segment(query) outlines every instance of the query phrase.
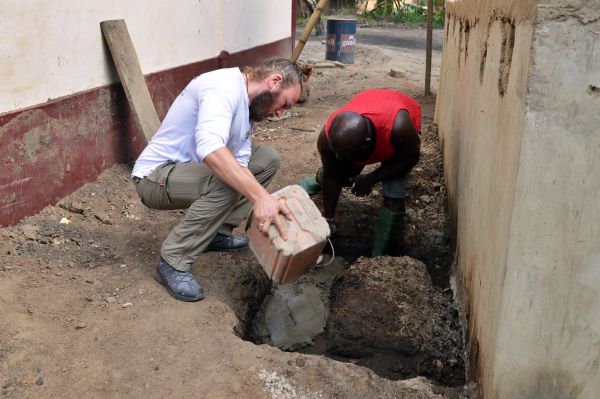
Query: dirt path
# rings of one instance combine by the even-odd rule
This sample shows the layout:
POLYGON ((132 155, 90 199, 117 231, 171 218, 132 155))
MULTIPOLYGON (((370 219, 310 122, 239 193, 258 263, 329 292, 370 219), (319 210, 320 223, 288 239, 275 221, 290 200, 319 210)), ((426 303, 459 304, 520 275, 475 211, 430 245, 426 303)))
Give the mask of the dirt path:
MULTIPOLYGON (((58 204, 20 222, 17 226, 0 229, 0 375, 2 397, 70 398, 161 397, 196 398, 348 398, 437 397, 432 389, 457 398, 461 391, 434 387, 422 377, 398 382, 382 378, 369 369, 320 356, 281 351, 268 345, 257 345, 241 339, 270 284, 250 252, 233 255, 218 253, 203 254, 192 269, 203 284, 208 297, 199 303, 183 303, 172 299, 152 277, 162 240, 181 217, 182 211, 149 211, 139 202, 129 178, 130 166, 117 165, 58 204), (67 218, 71 223, 61 224, 61 218, 67 218)), ((312 92, 309 101, 275 122, 263 122, 255 128, 256 142, 274 146, 281 154, 284 162, 271 188, 272 192, 314 172, 319 163, 314 140, 328 114, 364 88, 393 88, 415 96, 423 106, 424 161, 419 166, 410 197, 407 242, 429 240, 427 245, 416 245, 406 252, 425 262, 439 281, 434 281, 441 291, 447 287, 447 249, 441 164, 435 133, 430 130, 435 99, 422 97, 424 52, 414 44, 419 37, 424 41, 424 30, 366 29, 358 36, 356 64, 343 69, 317 69, 311 81, 312 92), (387 73, 391 67, 406 70, 406 78, 391 78, 387 73)), ((343 245, 360 249, 366 247, 372 234, 369 230, 359 238, 354 233, 369 226, 380 198, 361 200, 344 195, 341 211, 340 238, 343 245), (359 200, 366 211, 358 218, 350 217, 359 200)), ((324 59, 324 47, 318 38, 307 43, 302 59, 319 61, 324 59)), ((434 84, 440 59, 438 43, 434 56, 434 84)))

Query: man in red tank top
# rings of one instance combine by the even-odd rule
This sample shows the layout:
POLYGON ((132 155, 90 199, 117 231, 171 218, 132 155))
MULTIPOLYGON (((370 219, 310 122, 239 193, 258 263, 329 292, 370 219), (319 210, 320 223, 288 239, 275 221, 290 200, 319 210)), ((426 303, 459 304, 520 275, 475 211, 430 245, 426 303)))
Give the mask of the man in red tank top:
POLYGON ((329 117, 318 138, 317 145, 323 165, 317 172, 316 179, 322 190, 323 206, 323 215, 334 228, 335 210, 343 186, 352 187, 351 192, 358 196, 365 196, 370 194, 374 185, 381 181, 383 188, 383 205, 380 212, 376 228, 372 256, 379 256, 389 251, 394 239, 405 210, 405 200, 407 179, 410 171, 419 160, 420 152, 421 108, 413 98, 398 92, 389 90, 367 90, 358 94, 345 105, 329 117), (369 173, 361 174, 365 165, 380 163, 378 168, 369 173))

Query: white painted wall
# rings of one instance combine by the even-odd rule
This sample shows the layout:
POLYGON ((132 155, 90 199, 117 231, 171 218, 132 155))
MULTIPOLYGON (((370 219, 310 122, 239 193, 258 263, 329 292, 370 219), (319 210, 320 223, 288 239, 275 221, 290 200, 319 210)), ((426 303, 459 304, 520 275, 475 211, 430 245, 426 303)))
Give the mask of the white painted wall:
POLYGON ((291 35, 292 7, 292 0, 220 0, 219 5, 220 9, 219 16, 220 23, 219 30, 221 34, 221 42, 216 44, 222 48, 232 53, 248 48, 282 39, 291 35))
POLYGON ((139 58, 143 73, 147 74, 215 57, 224 49, 232 53, 284 39, 291 35, 291 1, 271 0, 81 0, 62 0, 58 2, 39 0, 0 0, 0 81, 2 85, 0 100, 0 114, 111 83, 116 80, 108 51, 103 41, 99 23, 104 20, 125 19, 139 58))

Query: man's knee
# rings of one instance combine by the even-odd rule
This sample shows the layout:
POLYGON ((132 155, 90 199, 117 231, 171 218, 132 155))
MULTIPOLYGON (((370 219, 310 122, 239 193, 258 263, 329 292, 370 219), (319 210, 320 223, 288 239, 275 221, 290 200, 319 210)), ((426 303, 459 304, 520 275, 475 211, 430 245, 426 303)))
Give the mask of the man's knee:
POLYGON ((264 156, 269 169, 276 171, 280 168, 281 162, 281 157, 280 155, 274 148, 270 147, 264 147, 265 154, 264 156))
POLYGON ((406 191, 408 180, 408 175, 403 178, 385 181, 383 183, 383 203, 384 207, 391 211, 395 213, 405 213, 405 201, 406 191))
POLYGON ((406 197, 406 192, 409 178, 409 174, 408 174, 401 178, 387 180, 382 182, 382 189, 384 198, 397 199, 402 199, 406 197))
POLYGON ((267 146, 257 146, 254 150, 250 161, 249 168, 255 175, 263 172, 267 174, 272 176, 279 168, 281 164, 281 158, 278 152, 274 148, 267 146))

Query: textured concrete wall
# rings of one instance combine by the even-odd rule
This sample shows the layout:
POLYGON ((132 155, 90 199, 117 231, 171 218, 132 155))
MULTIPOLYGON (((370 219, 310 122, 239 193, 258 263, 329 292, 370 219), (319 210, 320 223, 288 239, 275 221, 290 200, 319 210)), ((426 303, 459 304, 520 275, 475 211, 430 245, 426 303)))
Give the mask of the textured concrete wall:
POLYGON ((499 318, 497 357, 493 371, 495 379, 491 389, 497 397, 576 398, 598 398, 600 387, 600 163, 600 21, 600 0, 586 1, 540 1, 533 39, 532 59, 527 87, 526 113, 507 257, 507 269, 502 309, 499 318))
POLYGON ((459 286, 464 289, 465 303, 469 317, 468 327, 472 373, 485 383, 491 378, 494 361, 498 325, 503 295, 507 247, 524 121, 525 91, 532 33, 534 2, 518 2, 522 7, 514 11, 509 5, 496 5, 492 2, 462 1, 447 3, 447 15, 443 56, 436 110, 436 120, 443 145, 446 179, 448 187, 450 213, 456 229, 456 244, 459 286))
POLYGON ((457 282, 465 303, 473 374, 480 380, 485 397, 499 398, 562 397, 593 397, 600 387, 598 356, 600 345, 600 211, 599 203, 600 167, 595 160, 600 154, 600 46, 600 1, 455 0, 447 3, 446 36, 436 111, 436 120, 443 145, 451 215, 456 229, 457 282))

